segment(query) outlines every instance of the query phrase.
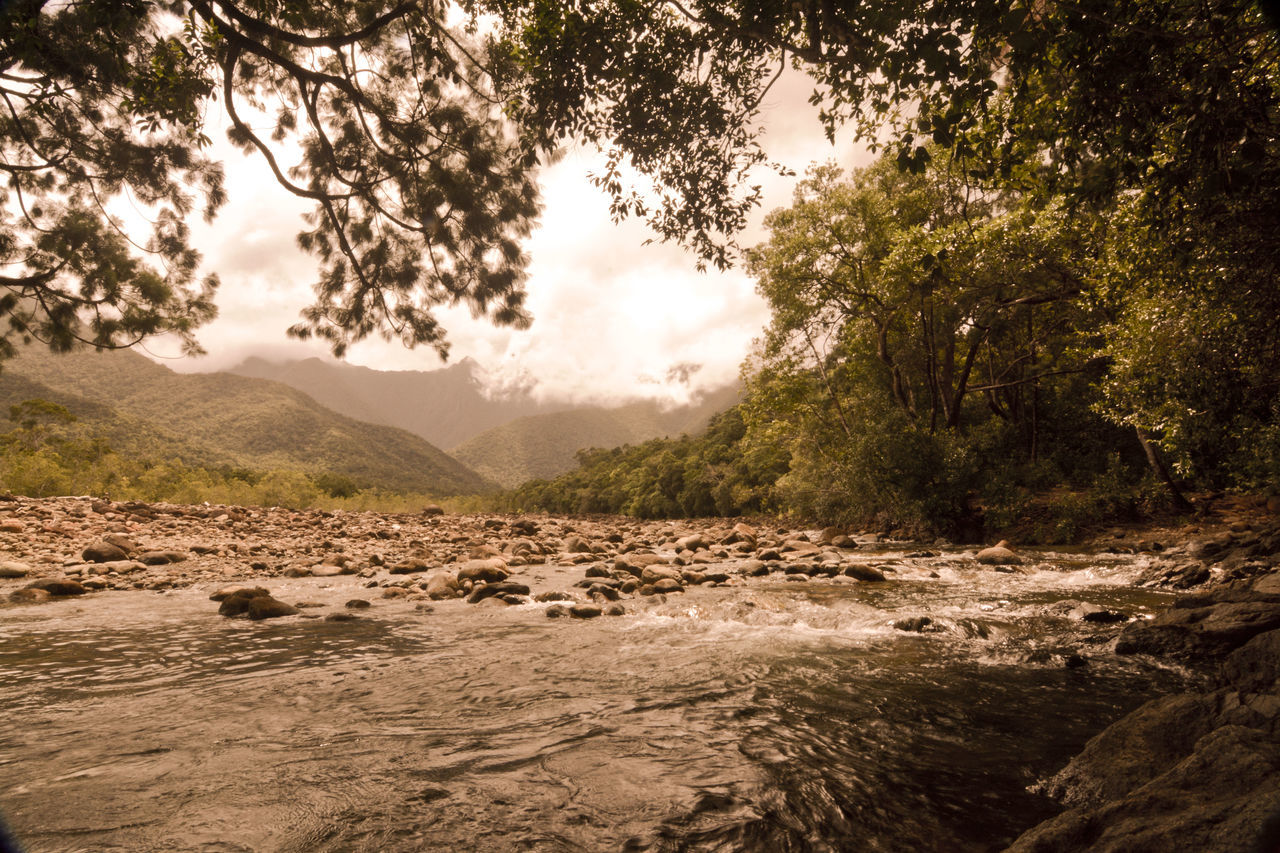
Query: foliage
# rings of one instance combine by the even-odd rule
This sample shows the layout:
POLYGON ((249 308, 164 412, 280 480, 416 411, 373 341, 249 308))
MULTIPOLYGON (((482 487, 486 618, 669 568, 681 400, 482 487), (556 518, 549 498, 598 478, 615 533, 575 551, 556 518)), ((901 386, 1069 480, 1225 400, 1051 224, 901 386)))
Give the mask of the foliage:
POLYGON ((416 511, 425 503, 441 500, 428 495, 359 487, 351 478, 325 471, 311 474, 287 469, 256 470, 226 466, 190 465, 176 458, 150 458, 117 453, 100 434, 61 405, 34 398, 10 407, 17 427, 0 435, 0 487, 10 492, 35 497, 88 494, 122 500, 200 504, 279 506, 294 508, 371 509, 386 511, 416 511))
POLYGON ((538 510, 567 513, 620 513, 645 518, 749 514, 778 510, 771 486, 785 469, 785 459, 768 447, 750 447, 744 441, 745 427, 740 411, 735 407, 716 417, 701 435, 676 439, 654 439, 638 445, 580 451, 578 468, 552 480, 534 480, 499 496, 494 505, 510 511, 538 510))
POLYGON ((225 200, 222 168, 205 155, 204 118, 209 101, 219 100, 231 123, 230 138, 240 149, 263 157, 284 189, 317 205, 298 241, 321 262, 315 300, 291 333, 324 337, 336 352, 373 333, 448 349, 432 307, 460 302, 498 323, 524 325, 524 256, 519 245, 538 213, 532 158, 508 130, 485 78, 485 54, 472 37, 447 25, 447 6, 378 0, 333 4, 215 0, 81 0, 73 3, 15 0, 0 18, 0 98, 0 169, 8 178, 0 202, 0 260, 13 272, 0 279, 0 312, 7 320, 0 355, 11 354, 11 338, 40 340, 61 351, 81 340, 100 348, 127 346, 153 334, 174 333, 195 352, 194 330, 213 316, 214 277, 195 280, 199 256, 190 246, 186 219, 198 206, 209 219, 225 200), (130 201, 151 217, 145 237, 114 211, 130 201))

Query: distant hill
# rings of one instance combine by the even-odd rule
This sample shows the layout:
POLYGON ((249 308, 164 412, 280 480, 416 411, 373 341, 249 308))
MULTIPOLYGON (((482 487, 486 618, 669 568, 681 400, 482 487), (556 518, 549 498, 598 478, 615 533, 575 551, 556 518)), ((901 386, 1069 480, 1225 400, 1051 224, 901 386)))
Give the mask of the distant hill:
POLYGON ((487 431, 451 450, 455 458, 480 474, 510 489, 532 479, 547 479, 573 469, 577 465, 576 452, 588 448, 609 448, 646 441, 652 438, 698 433, 714 416, 740 401, 738 386, 728 386, 705 395, 693 405, 664 410, 652 402, 637 403, 615 408, 591 407, 521 418, 487 431))
POLYGON ((224 373, 178 374, 131 351, 54 355, 44 348, 30 347, 0 367, 0 404, 6 406, 36 397, 60 403, 102 433, 116 451, 157 458, 175 458, 193 466, 225 464, 258 469, 279 468, 342 474, 364 486, 440 494, 476 493, 491 488, 480 476, 418 436, 389 426, 364 422, 333 412, 305 394, 281 383, 224 373))
POLYGON ((334 411, 359 420, 402 428, 442 448, 451 448, 487 430, 517 418, 567 409, 569 405, 542 404, 525 395, 491 399, 483 395, 474 360, 466 359, 448 367, 431 371, 383 371, 315 358, 278 363, 252 357, 229 371, 233 374, 281 382, 304 393, 334 411))

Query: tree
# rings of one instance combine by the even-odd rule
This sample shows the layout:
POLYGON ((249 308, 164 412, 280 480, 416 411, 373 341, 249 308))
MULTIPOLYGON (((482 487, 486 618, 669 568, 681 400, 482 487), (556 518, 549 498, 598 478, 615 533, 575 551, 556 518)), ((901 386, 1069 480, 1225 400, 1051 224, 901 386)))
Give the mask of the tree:
POLYGON ((0 164, 7 182, 0 190, 0 310, 9 325, 0 341, 0 355, 12 354, 12 338, 38 339, 61 351, 81 341, 99 347, 128 346, 152 334, 175 333, 188 351, 198 351, 194 330, 214 315, 215 277, 197 278, 199 256, 190 245, 186 218, 199 207, 210 218, 224 201, 222 166, 208 159, 202 122, 209 103, 218 100, 230 119, 234 144, 265 159, 286 191, 316 203, 298 242, 320 260, 316 299, 290 334, 325 338, 336 352, 375 332, 448 350, 432 307, 461 302, 498 323, 525 325, 523 239, 538 213, 533 154, 511 134, 485 78, 486 57, 468 34, 448 27, 442 4, 380 1, 306 3, 264 0, 16 0, 0 18, 0 164), (132 203, 151 217, 147 237, 134 234, 119 207, 132 203))

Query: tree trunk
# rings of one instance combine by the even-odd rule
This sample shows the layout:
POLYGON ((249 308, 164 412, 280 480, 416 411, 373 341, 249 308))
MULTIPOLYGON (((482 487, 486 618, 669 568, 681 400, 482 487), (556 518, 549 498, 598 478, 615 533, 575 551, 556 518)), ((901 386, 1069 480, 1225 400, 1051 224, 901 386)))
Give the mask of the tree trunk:
POLYGON ((1154 473, 1165 485, 1171 494, 1175 506, 1179 511, 1186 512, 1192 511, 1194 507, 1183 494, 1173 479, 1156 446, 1151 442, 1149 434, 1140 427, 1134 427, 1137 437, 1146 455, 1148 461, 1154 473))

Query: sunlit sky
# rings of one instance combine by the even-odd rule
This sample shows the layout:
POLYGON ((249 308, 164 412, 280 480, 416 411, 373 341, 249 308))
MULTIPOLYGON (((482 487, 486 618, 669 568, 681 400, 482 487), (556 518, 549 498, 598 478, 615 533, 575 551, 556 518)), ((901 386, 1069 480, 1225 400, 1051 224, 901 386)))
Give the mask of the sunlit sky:
MULTIPOLYGON (((744 270, 697 272, 694 257, 678 245, 644 242, 652 236, 642 222, 611 223, 606 196, 590 184, 586 175, 601 162, 594 150, 577 149, 542 174, 544 215, 526 247, 532 259, 527 287, 534 323, 528 330, 502 329, 472 318, 466 307, 437 309, 451 344, 449 363, 472 358, 494 388, 531 385, 539 398, 614 403, 643 396, 680 402, 698 391, 733 382, 744 356, 769 319, 767 309, 744 270), (671 370, 682 365, 699 365, 684 381, 671 370)), ((308 205, 278 186, 260 159, 243 157, 224 142, 225 122, 214 117, 207 132, 217 140, 214 154, 224 160, 230 199, 212 225, 193 221, 193 240, 204 255, 203 269, 220 275, 219 317, 197 336, 209 354, 199 359, 164 359, 164 363, 179 372, 229 369, 251 354, 277 361, 329 355, 323 343, 289 340, 284 333, 310 301, 317 261, 296 248, 295 237, 308 205)), ((802 174, 810 162, 834 160, 847 168, 867 162, 867 155, 840 136, 835 147, 827 142, 807 98, 811 87, 802 75, 781 79, 765 101, 766 146, 770 156, 802 174)), ((408 348, 373 338, 350 348, 346 361, 380 370, 433 370, 445 366, 431 347, 408 348)), ((764 214, 788 203, 796 180, 762 169, 755 180, 764 186, 764 203, 740 242, 747 246, 762 240, 764 214)), ((155 357, 172 353, 161 342, 146 348, 155 357)))

